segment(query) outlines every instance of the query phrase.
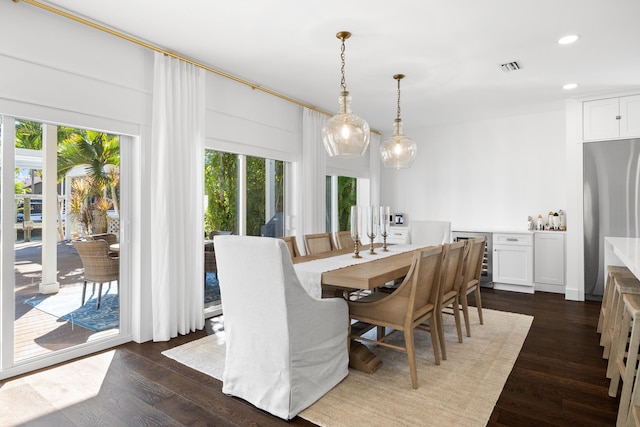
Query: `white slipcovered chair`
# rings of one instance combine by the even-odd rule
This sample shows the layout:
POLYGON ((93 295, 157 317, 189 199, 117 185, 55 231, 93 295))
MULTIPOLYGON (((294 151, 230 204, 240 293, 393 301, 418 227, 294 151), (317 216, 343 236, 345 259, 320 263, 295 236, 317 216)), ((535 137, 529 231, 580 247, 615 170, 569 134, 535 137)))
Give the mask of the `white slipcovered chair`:
POLYGON ((434 245, 438 245, 446 243, 451 243, 451 221, 419 220, 412 220, 410 226, 410 238, 411 244, 434 245))
POLYGON ((238 236, 215 236, 214 241, 221 293, 226 341, 226 354, 222 392, 239 397, 272 414, 284 419, 290 419, 315 402, 348 375, 348 337, 349 319, 347 302, 341 299, 315 299, 308 295, 301 285, 293 268, 289 251, 284 240, 264 237, 238 236))

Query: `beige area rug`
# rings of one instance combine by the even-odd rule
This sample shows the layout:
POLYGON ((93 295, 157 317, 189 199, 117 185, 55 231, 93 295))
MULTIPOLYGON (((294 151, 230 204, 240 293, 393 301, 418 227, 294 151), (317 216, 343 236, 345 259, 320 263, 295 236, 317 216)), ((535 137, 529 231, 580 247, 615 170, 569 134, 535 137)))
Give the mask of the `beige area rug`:
MULTIPOLYGON (((382 347, 372 347, 372 351, 383 361, 383 365, 372 375, 350 369, 349 376, 314 404, 299 414, 302 418, 322 426, 485 426, 529 331, 533 318, 529 316, 484 309, 484 325, 479 325, 476 310, 471 312, 471 338, 464 337, 464 343, 458 344, 452 316, 445 315, 445 334, 447 341, 447 358, 440 366, 435 365, 429 332, 417 331, 416 342, 419 388, 412 389, 406 353, 382 347)), ((163 352, 168 357, 220 380, 224 367, 224 332, 220 332, 163 352)), ((402 341, 402 334, 397 332, 395 340, 402 341)))

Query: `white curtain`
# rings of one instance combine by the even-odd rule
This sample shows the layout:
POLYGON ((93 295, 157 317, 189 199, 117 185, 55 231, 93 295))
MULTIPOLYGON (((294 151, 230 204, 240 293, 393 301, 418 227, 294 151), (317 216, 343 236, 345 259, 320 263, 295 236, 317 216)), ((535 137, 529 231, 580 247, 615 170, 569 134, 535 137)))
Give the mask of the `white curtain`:
POLYGON ((152 143, 148 160, 151 165, 151 176, 146 185, 150 192, 151 205, 148 210, 151 227, 150 240, 153 334, 153 341, 163 341, 204 327, 203 234, 202 216, 203 206, 204 107, 204 70, 184 62, 155 52, 153 100, 152 143))
MULTIPOLYGON (((325 174, 327 154, 322 141, 322 128, 327 118, 324 114, 312 110, 305 107, 303 113, 302 174, 301 196, 302 204, 299 217, 299 229, 303 235, 324 232, 326 228, 326 204, 325 197, 326 189, 325 174)), ((302 236, 298 236, 300 246, 302 236)))

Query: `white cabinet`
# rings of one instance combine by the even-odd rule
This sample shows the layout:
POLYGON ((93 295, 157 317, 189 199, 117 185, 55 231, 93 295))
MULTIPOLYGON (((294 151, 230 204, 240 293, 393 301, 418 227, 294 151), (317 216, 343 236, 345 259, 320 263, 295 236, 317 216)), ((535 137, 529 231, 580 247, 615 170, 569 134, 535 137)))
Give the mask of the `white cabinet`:
POLYGON ((535 271, 534 275, 535 289, 548 292, 564 293, 565 277, 565 237, 564 233, 558 232, 540 232, 535 234, 534 243, 535 253, 534 257, 535 271))
POLYGON ((640 136, 640 95, 633 95, 616 98, 612 98, 583 102, 583 140, 586 141, 629 138, 640 136))
POLYGON ((387 243, 394 244, 409 244, 409 228, 405 227, 391 226, 389 229, 389 233, 387 239, 387 243))
POLYGON ((516 291, 530 293, 534 293, 533 278, 533 234, 529 233, 525 234, 507 233, 493 233, 493 275, 494 289, 516 291))

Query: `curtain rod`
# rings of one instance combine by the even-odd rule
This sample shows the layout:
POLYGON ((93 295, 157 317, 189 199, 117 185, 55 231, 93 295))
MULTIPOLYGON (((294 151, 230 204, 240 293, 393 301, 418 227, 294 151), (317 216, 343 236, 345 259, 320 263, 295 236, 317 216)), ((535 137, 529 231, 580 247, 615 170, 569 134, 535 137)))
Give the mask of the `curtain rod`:
MULTIPOLYGON (((133 43, 174 58, 188 63, 213 73, 258 90, 295 104, 321 113, 330 117, 335 115, 331 113, 314 106, 295 99, 279 93, 275 91, 242 79, 238 77, 213 68, 180 55, 127 35, 64 11, 42 3, 35 0, 13 0, 14 4, 21 1, 38 7, 53 13, 83 24, 133 43)), ((371 132, 380 135, 380 132, 371 129, 371 132)))

